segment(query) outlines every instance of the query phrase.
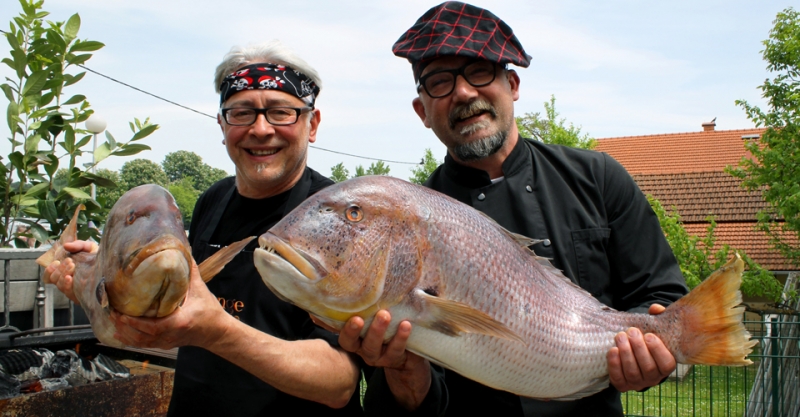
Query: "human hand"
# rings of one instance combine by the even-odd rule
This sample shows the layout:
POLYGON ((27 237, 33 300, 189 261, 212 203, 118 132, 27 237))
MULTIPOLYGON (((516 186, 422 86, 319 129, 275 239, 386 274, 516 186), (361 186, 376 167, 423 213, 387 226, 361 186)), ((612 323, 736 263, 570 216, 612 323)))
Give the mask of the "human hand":
POLYGON ((196 264, 192 262, 189 289, 185 301, 174 312, 167 316, 159 318, 135 317, 125 315, 112 310, 111 317, 114 323, 116 330, 114 337, 124 344, 129 346, 168 349, 188 345, 206 347, 215 341, 224 330, 225 320, 229 319, 234 320, 220 305, 216 297, 210 292, 201 278, 196 264))
POLYGON ((396 334, 387 343, 383 343, 391 320, 390 312, 381 309, 375 316, 363 340, 360 336, 365 324, 362 318, 356 316, 349 319, 339 334, 339 344, 346 351, 360 355, 368 366, 383 367, 388 385, 398 403, 409 410, 414 410, 421 404, 430 389, 431 381, 431 374, 429 361, 406 350, 406 344, 411 333, 412 327, 410 322, 404 320, 399 324, 396 334))
MULTIPOLYGON (((633 390, 638 391, 658 384, 675 370, 677 362, 658 336, 649 333, 643 336, 640 330, 636 328, 631 328, 626 332, 619 332, 615 338, 616 346, 610 349, 607 356, 609 375, 611 384, 621 392, 625 392, 633 390)), ((660 314, 666 309, 662 306, 654 303, 649 309, 649 313, 653 315, 660 314)))
MULTIPOLYGON (((66 258, 62 261, 54 261, 45 268, 43 275, 43 282, 46 284, 53 284, 72 301, 77 304, 80 304, 73 291, 73 281, 75 269, 75 262, 70 258, 66 258)), ((66 251, 74 254, 79 252, 96 253, 99 247, 95 242, 77 240, 72 242, 64 243, 63 247, 66 251)))

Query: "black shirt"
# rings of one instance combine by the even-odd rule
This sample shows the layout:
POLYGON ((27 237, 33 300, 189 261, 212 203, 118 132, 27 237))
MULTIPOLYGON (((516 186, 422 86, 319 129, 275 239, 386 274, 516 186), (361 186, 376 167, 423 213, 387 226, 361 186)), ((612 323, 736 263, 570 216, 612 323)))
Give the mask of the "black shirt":
MULTIPOLYGON (((504 179, 493 183, 486 172, 458 164, 449 155, 425 184, 431 188, 446 194, 483 212, 510 231, 545 241, 532 247, 537 255, 550 258, 555 267, 606 305, 622 311, 645 312, 653 302, 667 306, 688 292, 683 277, 654 213, 638 187, 622 166, 607 154, 542 143, 521 138, 503 165, 504 179)), ((432 366, 432 389, 414 415, 453 415, 481 414, 511 416, 623 416, 619 392, 611 386, 597 394, 574 401, 535 401, 481 385, 454 372, 432 366)), ((405 415, 394 402, 381 369, 372 375, 365 400, 365 408, 370 415, 405 415)))
MULTIPOLYGON (((169 416, 202 415, 234 416, 295 415, 357 416, 362 414, 357 391, 346 408, 336 410, 321 404, 291 396, 278 390, 241 368, 202 348, 188 346, 179 348, 172 399, 169 410, 169 416)), ((241 196, 235 189, 235 178, 230 177, 216 183, 200 196, 195 207, 189 238, 195 260, 199 263, 222 247, 250 236, 258 236, 268 230, 304 198, 334 183, 307 167, 303 176, 293 190, 265 199, 251 199, 241 196), (224 203, 224 210, 215 227, 214 214, 224 203), (307 190, 298 201, 297 190, 307 190)), ((314 325, 307 312, 279 299, 266 287, 253 265, 253 251, 258 244, 255 239, 215 277, 206 284, 228 313, 258 330, 285 340, 324 339, 333 346, 338 346, 337 336, 314 325)))

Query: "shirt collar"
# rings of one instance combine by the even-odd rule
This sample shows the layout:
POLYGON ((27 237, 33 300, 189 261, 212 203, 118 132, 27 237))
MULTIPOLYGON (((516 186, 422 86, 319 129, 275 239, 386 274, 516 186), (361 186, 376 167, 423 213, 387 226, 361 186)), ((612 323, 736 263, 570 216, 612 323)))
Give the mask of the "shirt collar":
MULTIPOLYGON (((444 164, 444 172, 453 181, 462 186, 470 188, 484 187, 492 184, 491 179, 486 171, 481 170, 459 164, 448 153, 445 157, 444 164)), ((507 178, 512 176, 525 168, 527 161, 524 150, 524 143, 525 139, 520 136, 515 146, 512 151, 503 163, 502 167, 503 175, 507 178)))

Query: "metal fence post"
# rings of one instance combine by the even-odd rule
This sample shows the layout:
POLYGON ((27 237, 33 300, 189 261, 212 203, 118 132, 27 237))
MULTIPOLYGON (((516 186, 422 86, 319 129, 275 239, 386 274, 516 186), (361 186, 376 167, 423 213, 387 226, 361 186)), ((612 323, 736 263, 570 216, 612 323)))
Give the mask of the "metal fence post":
POLYGON ((779 354, 779 327, 777 324, 778 318, 774 316, 771 320, 771 349, 770 353, 772 365, 771 366, 772 388, 771 392, 772 398, 772 417, 780 417, 779 409, 781 404, 779 386, 779 369, 780 365, 779 354))

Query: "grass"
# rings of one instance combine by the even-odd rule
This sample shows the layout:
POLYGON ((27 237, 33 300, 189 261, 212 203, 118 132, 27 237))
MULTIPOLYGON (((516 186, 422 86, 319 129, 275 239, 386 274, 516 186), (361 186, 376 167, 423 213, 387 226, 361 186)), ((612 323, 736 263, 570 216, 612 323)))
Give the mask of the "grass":
POLYGON ((695 366, 682 381, 669 380, 642 393, 632 392, 622 395, 623 412, 628 416, 744 416, 746 404, 756 374, 757 364, 743 368, 695 366))

